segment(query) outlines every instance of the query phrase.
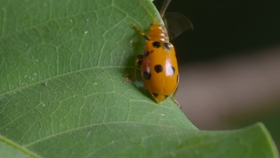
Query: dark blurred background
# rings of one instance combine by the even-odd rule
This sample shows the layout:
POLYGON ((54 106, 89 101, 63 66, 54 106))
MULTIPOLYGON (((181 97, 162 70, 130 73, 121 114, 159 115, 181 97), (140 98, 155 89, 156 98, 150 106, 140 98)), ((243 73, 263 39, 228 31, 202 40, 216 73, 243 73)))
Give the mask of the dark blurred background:
MULTIPOLYGON (((185 114, 199 129, 206 130, 221 130, 242 128, 257 122, 263 122, 280 148, 280 143, 280 0, 216 0, 173 0, 167 10, 167 12, 178 12, 187 16, 192 22, 194 26, 194 31, 184 33, 172 41, 175 46, 180 69, 180 85, 176 98, 182 106, 185 114)), ((155 5, 160 9, 163 0, 154 0, 155 5)))

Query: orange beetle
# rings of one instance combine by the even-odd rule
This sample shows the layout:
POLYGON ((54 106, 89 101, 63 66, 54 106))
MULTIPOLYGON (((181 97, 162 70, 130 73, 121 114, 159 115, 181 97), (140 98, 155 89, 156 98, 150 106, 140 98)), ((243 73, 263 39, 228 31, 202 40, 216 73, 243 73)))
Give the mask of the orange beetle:
MULTIPOLYGON (((181 14, 177 13, 172 13, 167 16, 172 23, 166 25, 174 28, 174 24, 179 26, 180 25, 179 29, 171 31, 168 35, 164 26, 160 23, 160 19, 157 23, 153 18, 153 22, 149 28, 148 36, 139 28, 136 25, 132 24, 132 28, 138 32, 147 40, 145 50, 143 55, 139 55, 135 62, 133 75, 130 79, 135 80, 136 68, 139 63, 141 66, 141 72, 142 80, 145 86, 157 103, 160 103, 164 101, 173 93, 172 100, 181 108, 180 106, 174 98, 178 87, 179 81, 179 73, 177 61, 174 47, 169 41, 169 35, 173 38, 178 35, 182 32, 192 27, 191 23, 186 17, 181 14)), ((165 11, 171 0, 165 0, 161 9, 160 14, 163 19, 165 11)))

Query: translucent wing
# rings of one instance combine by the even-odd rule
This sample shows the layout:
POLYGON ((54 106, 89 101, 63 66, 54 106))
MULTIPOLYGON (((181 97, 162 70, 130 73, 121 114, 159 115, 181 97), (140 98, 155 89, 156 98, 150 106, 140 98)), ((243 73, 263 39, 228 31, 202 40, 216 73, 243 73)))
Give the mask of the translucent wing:
POLYGON ((193 30, 194 28, 192 23, 187 17, 182 14, 174 12, 167 12, 169 13, 165 13, 164 18, 163 17, 166 27, 167 27, 167 31, 169 36, 170 41, 171 40, 175 38, 182 33, 188 30, 193 30))

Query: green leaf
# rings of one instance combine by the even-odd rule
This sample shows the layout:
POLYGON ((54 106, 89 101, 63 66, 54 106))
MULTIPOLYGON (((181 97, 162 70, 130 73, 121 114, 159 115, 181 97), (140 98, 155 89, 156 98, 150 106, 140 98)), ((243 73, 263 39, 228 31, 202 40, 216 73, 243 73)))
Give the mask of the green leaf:
POLYGON ((123 83, 123 75, 131 73, 135 57, 143 52, 145 40, 131 28, 129 24, 135 24, 146 31, 153 18, 145 11, 148 10, 153 17, 159 18, 157 11, 150 0, 135 1, 119 0, 81 0, 77 1, 59 0, 38 1, 34 0, 1 0, 0 25, 0 147, 0 157, 143 157, 279 157, 276 148, 268 132, 262 124, 256 124, 245 129, 232 131, 200 131, 192 124, 170 99, 161 104, 156 104, 144 88, 140 79, 133 83, 123 83))

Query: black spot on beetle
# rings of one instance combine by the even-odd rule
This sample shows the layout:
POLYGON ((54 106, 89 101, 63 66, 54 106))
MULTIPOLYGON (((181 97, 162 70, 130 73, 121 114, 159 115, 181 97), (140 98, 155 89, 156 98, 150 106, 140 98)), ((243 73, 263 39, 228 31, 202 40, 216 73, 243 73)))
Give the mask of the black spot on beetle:
POLYGON ((171 69, 172 67, 172 71, 173 73, 171 74, 175 74, 175 69, 172 65, 171 69))
POLYGON ((168 95, 165 95, 165 98, 168 98, 168 95))
POLYGON ((163 70, 163 69, 162 65, 155 65, 154 68, 154 70, 158 73, 162 72, 163 70))
POLYGON ((152 93, 153 96, 156 97, 159 95, 156 93, 152 93))
POLYGON ((159 48, 161 46, 160 42, 156 41, 157 42, 153 42, 153 47, 155 48, 159 48))
POLYGON ((169 52, 172 48, 170 44, 168 43, 164 43, 165 48, 169 50, 169 52))
POLYGON ((147 51, 143 54, 146 56, 150 55, 149 54, 149 52, 147 51))
POLYGON ((146 80, 150 80, 151 76, 151 73, 146 71, 143 73, 143 75, 146 80))

